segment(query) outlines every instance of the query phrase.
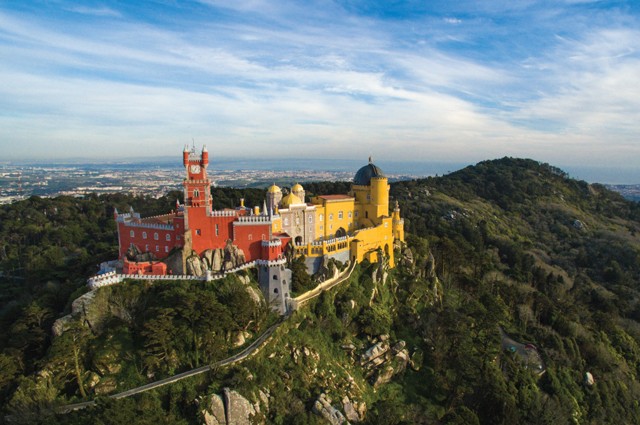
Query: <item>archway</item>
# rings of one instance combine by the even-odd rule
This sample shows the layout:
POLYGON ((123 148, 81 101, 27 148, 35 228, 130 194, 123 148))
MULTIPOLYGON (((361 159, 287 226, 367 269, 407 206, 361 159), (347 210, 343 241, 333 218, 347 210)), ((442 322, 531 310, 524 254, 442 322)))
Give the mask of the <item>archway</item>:
POLYGON ((303 240, 302 236, 298 236, 294 238, 295 245, 299 246, 302 245, 303 241, 303 240))
POLYGON ((340 227, 336 232, 335 237, 337 238, 346 236, 346 230, 344 228, 340 227))

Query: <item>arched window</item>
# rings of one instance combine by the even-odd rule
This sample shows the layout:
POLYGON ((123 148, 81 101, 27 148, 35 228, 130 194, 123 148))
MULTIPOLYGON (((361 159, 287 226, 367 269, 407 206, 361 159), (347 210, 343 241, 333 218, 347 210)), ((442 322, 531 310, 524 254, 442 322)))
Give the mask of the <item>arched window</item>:
POLYGON ((338 214, 338 219, 343 219, 343 211, 339 211, 338 214))
POLYGON ((332 221, 333 219, 333 214, 331 214, 333 213, 329 214, 329 220, 332 221))
POLYGON ((154 234, 154 240, 159 240, 159 235, 156 231, 154 234))
POLYGON ((166 234, 166 241, 171 241, 171 234, 166 234))
POLYGON ((278 288, 274 288, 274 293, 277 294, 278 294, 278 288))
POLYGON ((200 197, 199 196, 199 190, 197 189, 195 189, 193 193, 193 197, 196 198, 200 197))
POLYGON ((145 232, 142 233, 143 239, 147 239, 147 233, 145 232))
POLYGON ((135 233, 132 229, 130 232, 130 237, 135 237, 135 233))

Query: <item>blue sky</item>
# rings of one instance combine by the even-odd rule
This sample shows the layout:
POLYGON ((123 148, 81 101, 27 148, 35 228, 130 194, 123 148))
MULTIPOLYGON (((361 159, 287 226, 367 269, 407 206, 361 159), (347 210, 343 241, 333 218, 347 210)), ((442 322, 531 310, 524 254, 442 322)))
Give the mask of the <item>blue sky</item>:
POLYGON ((77 157, 106 158, 178 155, 185 143, 206 144, 213 155, 230 157, 379 158, 391 160, 472 162, 505 156, 528 157, 558 165, 640 168, 640 1, 553 0, 401 1, 328 0, 314 1, 211 0, 195 1, 22 1, 0 1, 0 160, 77 157))

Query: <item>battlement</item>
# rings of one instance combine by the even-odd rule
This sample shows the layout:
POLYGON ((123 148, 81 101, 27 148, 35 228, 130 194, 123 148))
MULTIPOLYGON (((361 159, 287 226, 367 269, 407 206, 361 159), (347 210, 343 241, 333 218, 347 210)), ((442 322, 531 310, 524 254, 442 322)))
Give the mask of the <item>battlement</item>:
POLYGON ((274 239, 270 240, 262 240, 261 245, 263 247, 277 247, 282 245, 282 243, 280 239, 274 239))
POLYGON ((213 217, 234 217, 238 215, 236 211, 232 210, 214 210, 210 212, 210 216, 213 217))
POLYGON ((254 215, 250 216, 240 216, 238 217, 238 221, 235 223, 242 224, 264 223, 266 224, 271 223, 271 218, 268 216, 259 216, 254 215))

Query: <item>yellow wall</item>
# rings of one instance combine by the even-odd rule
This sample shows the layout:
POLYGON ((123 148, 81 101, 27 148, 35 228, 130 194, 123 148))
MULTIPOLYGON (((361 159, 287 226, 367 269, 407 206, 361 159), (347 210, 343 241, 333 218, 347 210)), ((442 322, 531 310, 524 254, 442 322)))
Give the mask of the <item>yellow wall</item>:
POLYGON ((390 267, 394 267, 393 247, 393 238, 392 219, 388 217, 383 219, 380 225, 375 227, 361 230, 356 233, 351 244, 351 259, 355 259, 360 262, 364 259, 374 262, 378 262, 378 257, 377 250, 380 248, 384 254, 389 257, 389 263, 390 267))

